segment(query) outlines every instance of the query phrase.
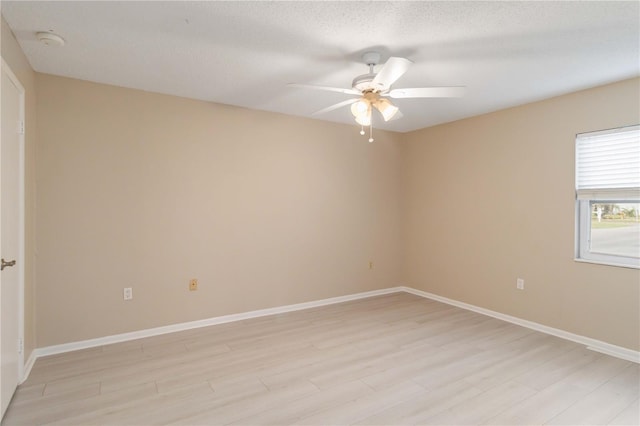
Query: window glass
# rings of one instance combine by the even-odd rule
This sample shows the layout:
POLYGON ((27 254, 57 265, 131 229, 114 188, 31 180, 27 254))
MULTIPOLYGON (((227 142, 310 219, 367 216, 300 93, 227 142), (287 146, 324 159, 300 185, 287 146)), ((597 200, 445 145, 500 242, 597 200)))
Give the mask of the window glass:
POLYGON ((640 204, 636 203, 622 202, 613 203, 609 202, 591 202, 591 222, 590 251, 594 253, 640 258, 640 204))

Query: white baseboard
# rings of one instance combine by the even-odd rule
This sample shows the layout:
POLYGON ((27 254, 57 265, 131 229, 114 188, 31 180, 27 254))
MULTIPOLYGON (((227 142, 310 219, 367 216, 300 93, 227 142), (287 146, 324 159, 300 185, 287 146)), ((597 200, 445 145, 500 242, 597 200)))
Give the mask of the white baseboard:
POLYGON ((31 354, 25 365, 23 382, 27 378, 35 362, 39 357, 57 354, 159 335, 248 319, 289 312, 334 304, 376 296, 399 292, 405 292, 465 309, 568 340, 583 344, 592 350, 640 364, 640 352, 621 347, 597 340, 490 310, 405 286, 398 286, 385 289, 371 291, 301 303, 222 316, 125 333, 63 344, 44 347, 35 349, 31 354))
POLYGON ((38 349, 34 349, 30 354, 26 362, 23 367, 23 372, 22 377, 20 381, 20 385, 21 384, 28 378, 31 371, 38 356, 36 352, 37 350, 38 349))
POLYGON ((441 302, 475 312, 492 317, 521 326, 568 340, 585 345, 588 349, 592 350, 636 363, 640 363, 640 352, 629 349, 587 337, 519 318, 455 300, 408 287, 401 286, 399 289, 412 294, 441 302))
POLYGON ((176 332, 254 318, 295 311, 366 298, 381 295, 403 291, 400 287, 395 287, 318 300, 308 302, 258 310, 222 316, 142 330, 92 339, 38 348, 34 350, 31 357, 35 358, 111 344, 176 332))

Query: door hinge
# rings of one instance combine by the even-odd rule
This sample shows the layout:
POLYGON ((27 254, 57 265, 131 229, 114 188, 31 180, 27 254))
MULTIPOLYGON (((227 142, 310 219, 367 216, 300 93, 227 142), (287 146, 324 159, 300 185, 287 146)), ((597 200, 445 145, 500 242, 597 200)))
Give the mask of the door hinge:
POLYGON ((25 122, 20 120, 18 128, 18 132, 19 134, 24 135, 25 133, 25 122))
POLYGON ((24 350, 24 342, 22 338, 18 339, 18 354, 23 354, 24 350))

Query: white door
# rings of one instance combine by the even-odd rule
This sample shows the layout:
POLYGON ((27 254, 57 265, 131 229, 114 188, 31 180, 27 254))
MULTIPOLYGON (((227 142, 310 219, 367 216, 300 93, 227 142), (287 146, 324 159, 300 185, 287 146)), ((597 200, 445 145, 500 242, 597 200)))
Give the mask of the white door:
POLYGON ((0 418, 3 416, 18 384, 22 360, 19 341, 20 336, 21 286, 22 272, 21 239, 23 235, 20 229, 22 224, 21 192, 22 152, 22 122, 24 91, 3 60, 0 90, 1 94, 0 143, 0 253, 2 260, 2 269, 0 276, 0 393, 1 406, 0 418))

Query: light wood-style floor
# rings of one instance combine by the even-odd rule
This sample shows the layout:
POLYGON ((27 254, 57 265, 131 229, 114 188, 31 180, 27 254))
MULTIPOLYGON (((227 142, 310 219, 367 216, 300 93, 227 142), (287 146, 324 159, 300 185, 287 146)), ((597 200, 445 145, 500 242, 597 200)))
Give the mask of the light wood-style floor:
POLYGON ((580 345, 448 305, 404 293, 397 293, 335 305, 243 321, 41 358, 36 363, 27 382, 20 386, 3 421, 4 425, 71 424, 149 425, 162 424, 200 425, 245 424, 326 424, 390 425, 401 424, 640 424, 640 365, 594 352, 580 345))

